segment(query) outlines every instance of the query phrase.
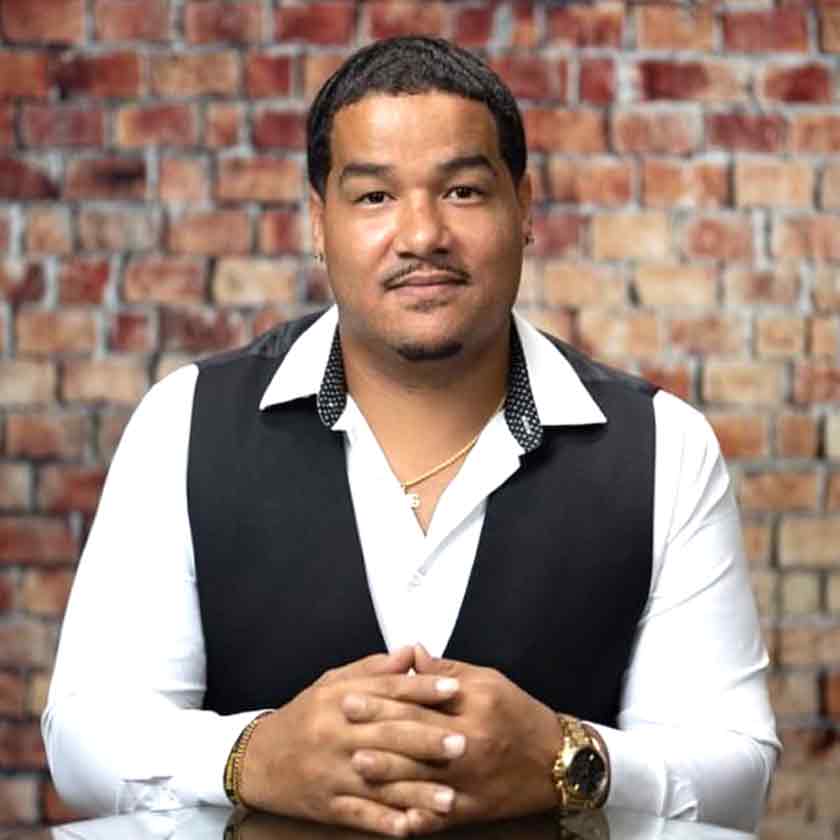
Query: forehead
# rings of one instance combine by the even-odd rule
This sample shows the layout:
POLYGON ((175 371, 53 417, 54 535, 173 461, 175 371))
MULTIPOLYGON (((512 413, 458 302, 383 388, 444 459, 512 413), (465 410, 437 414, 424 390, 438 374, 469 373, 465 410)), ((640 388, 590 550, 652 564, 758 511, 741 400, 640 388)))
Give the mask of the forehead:
POLYGON ((463 154, 483 153, 492 160, 500 161, 500 154, 497 127, 491 111, 482 103, 452 94, 437 92, 407 95, 369 94, 361 100, 340 110, 334 117, 331 139, 331 167, 334 172, 349 160, 362 160, 392 164, 430 162, 463 154))

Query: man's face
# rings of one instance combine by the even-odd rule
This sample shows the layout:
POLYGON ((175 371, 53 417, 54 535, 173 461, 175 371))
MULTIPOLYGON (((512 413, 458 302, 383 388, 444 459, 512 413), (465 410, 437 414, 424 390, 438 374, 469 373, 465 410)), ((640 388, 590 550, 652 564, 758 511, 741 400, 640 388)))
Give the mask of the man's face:
POLYGON ((509 326, 509 315, 519 284, 524 238, 529 224, 530 184, 526 173, 517 189, 500 153, 496 124, 491 113, 483 104, 451 94, 434 92, 412 95, 370 95, 336 113, 331 136, 331 167, 323 200, 312 190, 310 204, 315 247, 325 253, 330 280, 339 309, 343 341, 379 355, 396 353, 405 360, 424 361, 480 351, 498 339, 509 326))

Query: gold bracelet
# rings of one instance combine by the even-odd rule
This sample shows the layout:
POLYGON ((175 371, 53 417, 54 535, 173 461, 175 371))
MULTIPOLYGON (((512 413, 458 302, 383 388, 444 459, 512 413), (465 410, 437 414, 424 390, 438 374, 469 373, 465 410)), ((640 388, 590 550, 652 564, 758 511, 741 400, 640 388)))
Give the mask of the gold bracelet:
POLYGON ((240 793, 241 777, 245 753, 250 739, 261 720, 271 712, 267 711, 260 714, 251 721, 242 731, 235 742, 227 760, 224 771, 224 789, 226 795, 233 805, 238 806, 243 804, 240 793))

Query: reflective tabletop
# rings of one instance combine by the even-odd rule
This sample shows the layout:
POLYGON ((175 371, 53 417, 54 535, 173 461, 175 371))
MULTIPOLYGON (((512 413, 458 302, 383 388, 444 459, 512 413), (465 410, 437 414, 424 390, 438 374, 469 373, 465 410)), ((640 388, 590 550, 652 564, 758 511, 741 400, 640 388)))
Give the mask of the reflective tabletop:
MULTIPOLYGON (((129 814, 71 823, 53 828, 14 832, 2 835, 4 840, 357 840, 374 836, 350 830, 252 812, 220 808, 202 807, 167 811, 139 811, 129 814)), ((705 824, 665 820, 625 810, 609 809, 602 812, 581 815, 560 821, 547 814, 513 820, 459 827, 436 836, 453 840, 749 840, 753 835, 705 824)))

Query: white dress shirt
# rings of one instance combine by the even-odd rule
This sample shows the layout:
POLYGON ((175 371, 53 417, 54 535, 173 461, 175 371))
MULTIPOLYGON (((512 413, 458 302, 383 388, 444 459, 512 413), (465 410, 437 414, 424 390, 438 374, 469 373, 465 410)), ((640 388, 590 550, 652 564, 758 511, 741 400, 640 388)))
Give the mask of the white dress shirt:
MULTIPOLYGON (((61 796, 78 808, 97 813, 209 803, 226 804, 222 772, 234 740, 259 709, 225 717, 201 708, 205 689, 205 657, 186 495, 188 445, 197 367, 192 364, 173 373, 150 389, 129 422, 112 464, 70 597, 42 728, 53 777, 61 796)), ((730 481, 713 433, 700 412, 661 390, 654 399, 656 457, 651 588, 624 683, 617 730, 599 725, 610 754, 614 777, 608 803, 656 814, 751 829, 758 819, 779 746, 765 686, 766 656, 742 551, 739 521, 730 481)), ((440 657, 454 626, 475 556, 489 495, 519 469, 522 450, 499 412, 494 416, 437 504, 428 532, 424 534, 363 415, 350 397, 334 429, 344 436, 349 483, 373 604, 388 649, 418 642, 440 657)), ((528 323, 514 316, 542 426, 602 423, 607 420, 563 355, 528 323)), ((319 392, 337 322, 335 307, 318 319, 293 345, 254 410, 319 392)))

